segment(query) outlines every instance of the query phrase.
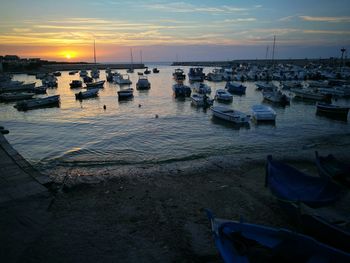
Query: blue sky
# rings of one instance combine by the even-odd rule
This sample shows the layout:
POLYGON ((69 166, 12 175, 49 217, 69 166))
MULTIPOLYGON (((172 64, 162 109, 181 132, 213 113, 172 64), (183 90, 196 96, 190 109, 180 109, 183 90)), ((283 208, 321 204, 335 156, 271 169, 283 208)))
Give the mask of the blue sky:
POLYGON ((60 60, 68 59, 92 61, 91 44, 96 40, 99 61, 125 61, 130 59, 130 47, 137 53, 143 49, 144 60, 154 61, 195 60, 226 60, 246 58, 265 58, 267 46, 272 50, 273 36, 276 35, 276 58, 292 58, 340 56, 340 47, 350 47, 350 1, 341 0, 327 1, 323 0, 287 1, 207 1, 158 1, 136 0, 132 1, 90 0, 66 1, 13 0, 1 2, 0 19, 0 54, 16 53, 22 56, 39 57, 60 60))

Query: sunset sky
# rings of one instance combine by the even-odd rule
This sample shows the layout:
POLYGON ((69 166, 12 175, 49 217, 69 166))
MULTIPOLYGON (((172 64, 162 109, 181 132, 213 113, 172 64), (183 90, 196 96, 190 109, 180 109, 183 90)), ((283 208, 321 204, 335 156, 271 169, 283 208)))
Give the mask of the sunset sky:
POLYGON ((254 1, 246 0, 242 1, 224 0, 211 1, 207 0, 196 1, 138 0, 131 1, 91 0, 13 0, 9 1, 1 0, 0 21, 0 55, 16 54, 22 57, 39 57, 44 59, 64 61, 93 61, 93 41, 96 41, 97 62, 113 62, 130 61, 130 47, 132 50, 135 63, 140 61, 140 53, 142 49, 143 61, 168 61, 254 59, 264 59, 269 45, 269 58, 271 55, 274 35, 276 35, 276 58, 302 58, 337 57, 341 56, 340 47, 350 48, 350 0, 298 0, 290 1, 278 0, 254 1))

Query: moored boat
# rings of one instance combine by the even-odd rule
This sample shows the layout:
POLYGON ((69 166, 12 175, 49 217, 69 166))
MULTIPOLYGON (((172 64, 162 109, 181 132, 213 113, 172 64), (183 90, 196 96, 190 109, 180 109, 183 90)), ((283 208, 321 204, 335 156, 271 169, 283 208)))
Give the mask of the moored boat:
POLYGON ((278 88, 272 83, 270 82, 255 82, 256 87, 257 85, 257 90, 262 91, 272 91, 278 88))
POLYGON ((7 85, 5 84, 1 87, 0 88, 0 93, 17 92, 21 91, 25 91, 29 92, 34 88, 36 84, 35 82, 22 84, 22 82, 15 82, 16 84, 7 85))
POLYGON ((242 85, 241 83, 230 81, 228 81, 225 86, 225 89, 227 89, 227 91, 234 94, 241 95, 245 94, 246 90, 246 86, 242 85))
POLYGON ((350 261, 350 254, 322 243, 310 237, 287 229, 270 227, 225 219, 215 218, 212 211, 206 210, 208 219, 210 220, 212 233, 215 241, 216 246, 221 256, 225 263, 231 263, 236 262, 240 263, 257 262, 325 262, 323 263, 340 262, 344 263, 350 261))
POLYGON ((233 99, 233 95, 228 92, 224 89, 217 89, 215 93, 215 99, 218 101, 227 102, 231 102, 233 99))
POLYGON ((262 92, 264 100, 265 100, 272 103, 284 106, 289 104, 290 103, 290 99, 287 95, 283 94, 280 90, 274 90, 272 91, 264 91, 262 92))
POLYGON ((43 98, 34 99, 22 101, 15 104, 14 106, 17 110, 24 111, 38 108, 55 106, 59 106, 60 99, 60 95, 53 95, 55 96, 51 96, 43 98))
POLYGON ((72 80, 69 85, 70 85, 70 88, 78 88, 82 87, 82 81, 80 80, 72 80))
POLYGON ((117 92, 118 96, 118 100, 120 100, 129 99, 133 97, 133 88, 128 88, 124 89, 121 89, 121 90, 117 92))
POLYGON ((173 74, 173 78, 176 80, 174 81, 182 81, 186 79, 186 75, 184 74, 184 70, 180 68, 179 68, 175 69, 175 70, 173 74))
POLYGON ((88 89, 103 88, 104 86, 105 80, 103 80, 99 81, 90 83, 86 83, 87 90, 88 89))
POLYGON ((187 86, 182 83, 177 83, 172 86, 172 87, 175 97, 189 97, 191 94, 191 88, 187 86))
POLYGON ((159 69, 157 68, 153 68, 152 72, 153 70, 153 73, 159 73, 159 69))
POLYGON ((195 68, 190 68, 189 71, 188 75, 189 79, 189 81, 193 81, 192 82, 196 81, 200 81, 200 82, 204 80, 205 76, 205 72, 204 74, 203 69, 202 67, 193 67, 195 68))
POLYGON ((128 85, 132 84, 132 83, 128 74, 117 74, 113 77, 113 81, 118 84, 121 85, 128 85))
POLYGON ((212 112, 215 117, 231 122, 238 124, 250 123, 249 122, 250 116, 242 112, 235 110, 231 108, 220 106, 213 106, 215 107, 211 107, 212 112))
POLYGON ((347 120, 348 113, 350 108, 346 106, 342 106, 331 104, 324 103, 320 102, 317 102, 316 105, 317 110, 317 114, 322 114, 331 117, 338 118, 342 119, 347 120))
POLYGON ((194 89, 193 87, 194 92, 196 92, 200 94, 210 94, 211 92, 211 87, 208 85, 204 83, 200 83, 202 82, 199 83, 195 83, 194 85, 194 89))
POLYGON ((141 75, 143 76, 139 76, 139 78, 136 84, 136 88, 139 90, 147 90, 151 88, 151 84, 148 79, 147 76, 141 75))
POLYGON ((276 117, 276 113, 271 107, 264 105, 253 105, 252 108, 252 117, 257 121, 275 121, 276 117))
POLYGON ((86 91, 81 91, 75 94, 76 99, 82 100, 83 99, 92 98, 98 96, 99 88, 93 88, 95 89, 90 89, 86 91))
POLYGON ((321 101, 329 101, 330 99, 331 98, 327 95, 316 92, 315 91, 303 88, 292 88, 291 91, 292 92, 295 94, 295 97, 303 99, 321 101))
POLYGON ((4 101, 7 102, 12 101, 25 100, 30 99, 36 94, 34 93, 29 93, 24 92, 20 93, 6 93, 0 94, 0 101, 4 101))
POLYGON ((214 100, 209 97, 205 94, 193 94, 191 97, 192 104, 199 107, 203 107, 205 108, 210 106, 214 104, 213 103, 214 100))

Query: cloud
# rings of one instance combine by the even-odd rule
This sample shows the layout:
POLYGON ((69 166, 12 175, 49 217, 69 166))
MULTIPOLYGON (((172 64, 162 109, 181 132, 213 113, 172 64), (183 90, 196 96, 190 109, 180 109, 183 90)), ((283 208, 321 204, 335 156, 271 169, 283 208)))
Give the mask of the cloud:
POLYGON ((329 30, 303 30, 303 33, 310 34, 323 34, 340 35, 349 35, 350 33, 350 31, 345 31, 329 30))
POLYGON ((300 16, 298 17, 305 21, 318 22, 322 22, 339 23, 341 22, 350 23, 350 18, 349 16, 337 17, 324 17, 306 16, 300 16))
POLYGON ((243 8, 232 6, 225 6, 227 5, 217 7, 207 6, 203 6, 193 5, 188 3, 182 2, 176 2, 172 3, 166 3, 150 5, 145 6, 145 8, 158 10, 170 12, 185 13, 192 13, 196 12, 203 13, 235 13, 239 12, 246 11, 249 9, 247 8, 243 8))
POLYGON ((224 22, 228 23, 232 23, 247 22, 253 22, 257 20, 256 18, 238 18, 234 19, 228 19, 224 20, 224 22))
POLYGON ((278 21, 287 22, 291 21, 291 20, 297 16, 294 15, 290 15, 292 16, 281 17, 283 18, 278 19, 278 21))

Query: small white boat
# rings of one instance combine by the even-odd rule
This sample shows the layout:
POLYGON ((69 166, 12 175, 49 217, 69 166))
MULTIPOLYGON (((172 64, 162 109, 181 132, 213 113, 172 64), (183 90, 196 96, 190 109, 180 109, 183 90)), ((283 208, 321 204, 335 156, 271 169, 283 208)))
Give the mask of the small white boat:
POLYGON ((229 93, 229 92, 224 89, 218 89, 217 91, 216 89, 215 95, 215 99, 218 101, 229 102, 233 100, 233 95, 229 93))
POLYGON ((253 105, 252 108, 252 117, 257 121, 275 121, 276 117, 276 113, 271 107, 264 105, 253 105))
POLYGON ((198 82, 194 84, 194 86, 193 91, 198 93, 201 94, 210 94, 211 92, 211 87, 206 84, 202 83, 198 83, 198 82))
POLYGON ((117 74, 118 75, 115 75, 113 80, 115 80, 113 81, 120 85, 129 85, 133 83, 131 81, 128 74, 117 74))
POLYGON ((138 82, 136 84, 136 88, 140 90, 144 90, 152 88, 151 87, 151 85, 149 81, 148 80, 147 76, 141 75, 143 76, 139 76, 138 82))
POLYGON ((133 97, 133 88, 126 88, 128 89, 123 89, 117 92, 118 96, 118 100, 128 99, 133 97))
POLYGON ((238 124, 240 124, 249 123, 250 115, 248 115, 242 112, 235 110, 231 108, 220 106, 213 106, 215 107, 211 107, 212 113, 213 111, 213 116, 231 122, 238 124))
POLYGON ((281 92, 282 91, 276 90, 272 90, 274 91, 262 91, 264 100, 268 101, 272 103, 277 104, 284 106, 289 104, 290 102, 290 98, 281 92))
POLYGON ((192 104, 199 107, 208 107, 212 105, 213 105, 214 100, 209 97, 205 94, 193 94, 191 97, 192 104))

